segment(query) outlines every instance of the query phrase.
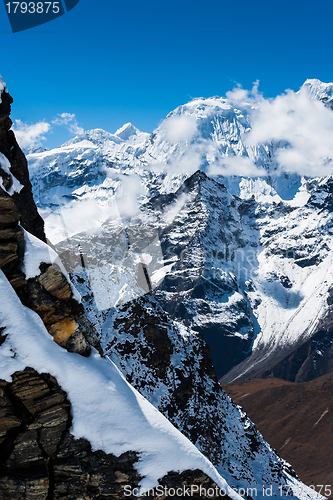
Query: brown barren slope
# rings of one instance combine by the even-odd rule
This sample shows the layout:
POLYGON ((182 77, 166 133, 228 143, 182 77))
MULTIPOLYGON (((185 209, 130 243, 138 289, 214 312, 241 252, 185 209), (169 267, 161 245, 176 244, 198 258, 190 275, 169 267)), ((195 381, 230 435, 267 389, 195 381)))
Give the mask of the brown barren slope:
MULTIPOLYGON (((326 496, 333 499, 333 372, 308 382, 294 383, 275 378, 263 379, 256 379, 238 383, 224 384, 222 387, 231 398, 242 407, 270 445, 277 450, 278 454, 292 465, 301 480, 308 485, 327 485, 326 496)), ((321 493, 325 494, 323 487, 321 493)), ((318 492, 320 487, 315 487, 318 492)))

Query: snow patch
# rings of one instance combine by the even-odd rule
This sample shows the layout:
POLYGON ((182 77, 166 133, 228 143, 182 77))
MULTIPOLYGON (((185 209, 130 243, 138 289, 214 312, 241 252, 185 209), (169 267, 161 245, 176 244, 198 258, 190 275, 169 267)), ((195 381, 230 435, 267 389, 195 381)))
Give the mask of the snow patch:
POLYGON ((80 303, 81 299, 80 295, 72 283, 65 268, 56 252, 48 245, 22 228, 24 234, 25 244, 25 250, 23 263, 21 268, 27 279, 33 278, 41 274, 40 267, 40 263, 51 264, 56 264, 60 269, 62 273, 66 278, 71 287, 74 298, 80 303))
POLYGON ((2 178, 0 175, 0 185, 4 191, 5 191, 11 196, 15 193, 19 193, 23 187, 23 186, 16 178, 11 172, 10 169, 11 166, 9 161, 5 155, 1 153, 0 154, 0 166, 5 172, 11 176, 12 180, 12 185, 8 190, 4 187, 2 178))
POLYGON ((7 94, 8 92, 8 90, 4 81, 3 80, 1 74, 0 77, 0 104, 2 101, 1 95, 4 90, 7 94))

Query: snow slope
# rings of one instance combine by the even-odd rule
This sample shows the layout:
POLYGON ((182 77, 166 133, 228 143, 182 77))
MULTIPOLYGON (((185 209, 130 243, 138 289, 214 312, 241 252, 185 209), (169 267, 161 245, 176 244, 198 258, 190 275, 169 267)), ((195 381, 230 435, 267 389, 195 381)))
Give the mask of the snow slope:
POLYGON ((6 327, 7 338, 0 348, 1 377, 9 382, 13 373, 30 366, 40 373, 50 373, 57 379, 60 385, 67 393, 72 406, 73 421, 71 431, 75 438, 85 438, 90 441, 93 450, 103 450, 118 456, 130 450, 139 452, 141 457, 137 465, 137 470, 144 478, 140 484, 144 489, 152 488, 158 484, 157 480, 171 470, 180 471, 191 469, 200 469, 209 476, 235 500, 240 498, 227 484, 207 459, 146 400, 132 387, 128 384, 111 360, 101 358, 95 351, 88 359, 67 351, 54 343, 37 314, 23 306, 1 270, 0 273, 0 293, 2 298, 0 315, 1 325, 6 327))

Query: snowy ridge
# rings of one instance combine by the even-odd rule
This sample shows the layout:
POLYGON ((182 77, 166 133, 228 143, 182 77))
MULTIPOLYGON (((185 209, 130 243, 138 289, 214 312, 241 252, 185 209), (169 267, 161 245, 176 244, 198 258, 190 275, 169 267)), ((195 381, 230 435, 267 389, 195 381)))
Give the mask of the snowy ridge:
POLYGON ((303 86, 303 87, 307 89, 311 96, 315 99, 322 100, 320 101, 324 102, 327 106, 332 107, 333 101, 333 83, 324 83, 317 79, 307 79, 303 86))
POLYGON ((89 318, 97 327, 101 335, 104 350, 110 357, 134 387, 158 409, 212 461, 221 475, 238 490, 256 488, 258 493, 254 496, 261 498, 263 485, 267 488, 273 485, 274 497, 279 495, 278 490, 279 486, 287 489, 293 484, 296 492, 299 483, 299 495, 304 486, 290 476, 290 465, 279 458, 255 428, 240 407, 236 406, 222 390, 210 368, 205 346, 197 333, 186 328, 180 323, 173 322, 164 314, 156 300, 147 295, 139 300, 128 303, 117 309, 96 313, 90 288, 78 277, 76 283, 85 299, 89 318))
POLYGON ((54 343, 37 314, 23 306, 2 272, 0 270, 0 292, 4 302, 0 313, 1 325, 6 327, 7 338, 0 348, 0 353, 2 370, 1 377, 10 382, 12 373, 30 366, 40 373, 51 373, 67 393, 72 405, 73 422, 71 432, 76 439, 83 437, 90 441, 94 451, 100 449, 118 456, 127 450, 138 451, 142 456, 137 465, 137 470, 144 478, 139 485, 147 489, 157 486, 157 480, 171 470, 180 471, 199 468, 209 476, 235 500, 242 498, 231 489, 208 460, 164 417, 133 388, 126 381, 112 362, 101 358, 96 352, 88 358, 68 352, 54 343))

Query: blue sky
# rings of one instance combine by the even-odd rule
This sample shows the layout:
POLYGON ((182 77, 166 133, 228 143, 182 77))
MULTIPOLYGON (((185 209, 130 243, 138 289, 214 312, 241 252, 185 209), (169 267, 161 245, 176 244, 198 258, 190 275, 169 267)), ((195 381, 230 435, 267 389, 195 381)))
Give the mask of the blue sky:
MULTIPOLYGON (((195 97, 203 96, 222 95, 239 83, 245 88, 251 88, 254 81, 260 79, 260 89, 266 97, 273 97, 289 88, 297 90, 307 78, 317 78, 330 83, 333 79, 331 57, 331 20, 333 16, 333 4, 331 0, 248 1, 228 2, 221 0, 190 1, 186 0, 151 1, 147 0, 80 0, 79 4, 69 13, 45 25, 15 34, 11 32, 4 5, 0 7, 1 64, 0 71, 14 100, 11 117, 31 124, 44 120, 49 124, 61 113, 75 114, 74 124, 85 129, 100 128, 113 132, 128 120, 143 131, 151 132, 171 110, 195 97)), ((64 126, 52 125, 46 145, 52 148, 74 135, 64 126)))

